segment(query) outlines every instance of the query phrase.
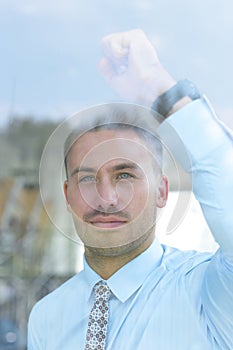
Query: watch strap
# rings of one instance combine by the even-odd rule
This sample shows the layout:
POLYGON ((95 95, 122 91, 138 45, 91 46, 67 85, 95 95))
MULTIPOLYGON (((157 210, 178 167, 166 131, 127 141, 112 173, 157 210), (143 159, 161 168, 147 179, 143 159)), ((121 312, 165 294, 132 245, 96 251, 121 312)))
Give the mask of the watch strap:
POLYGON ((200 98, 201 97, 199 92, 196 86, 190 81, 186 79, 179 81, 167 91, 161 95, 153 102, 152 107, 152 111, 155 111, 161 115, 165 117, 166 117, 174 105, 176 103, 183 98, 187 96, 188 97, 192 100, 195 100, 200 98))

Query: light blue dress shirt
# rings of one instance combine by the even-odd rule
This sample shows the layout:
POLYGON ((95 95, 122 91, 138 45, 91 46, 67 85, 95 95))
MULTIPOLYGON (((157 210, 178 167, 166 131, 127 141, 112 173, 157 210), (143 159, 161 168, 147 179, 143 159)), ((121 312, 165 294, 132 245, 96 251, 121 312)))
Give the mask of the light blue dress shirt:
MULTIPOLYGON (((110 309, 107 342, 107 350, 232 350, 233 346, 233 213, 232 209, 233 187, 233 149, 232 134, 216 118, 206 100, 202 99, 189 104, 169 118, 169 122, 186 145, 192 161, 192 167, 188 169, 184 159, 180 162, 193 174, 194 192, 200 203, 207 221, 220 247, 216 254, 200 253, 192 251, 186 252, 160 245, 156 239, 146 251, 123 267, 106 281, 114 294, 110 300, 110 309)), ((88 318, 94 302, 93 287, 101 278, 92 270, 84 259, 84 270, 37 303, 31 313, 29 323, 28 350, 84 350, 88 318)), ((166 121, 160 128, 161 135, 166 133, 166 121)))

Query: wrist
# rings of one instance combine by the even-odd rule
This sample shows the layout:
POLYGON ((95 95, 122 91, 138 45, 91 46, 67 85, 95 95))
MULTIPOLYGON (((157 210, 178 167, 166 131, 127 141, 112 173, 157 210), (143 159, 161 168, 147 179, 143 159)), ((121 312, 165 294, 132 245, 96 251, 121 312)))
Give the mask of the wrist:
POLYGON ((135 97, 135 102, 146 106, 151 107, 154 101, 161 95, 167 91, 174 86, 176 82, 169 73, 165 70, 163 66, 158 62, 158 63, 151 65, 146 71, 144 70, 138 74, 140 76, 137 80, 138 89, 138 93, 135 97))
MULTIPOLYGON (((151 90, 150 96, 148 96, 148 105, 151 106, 156 99, 168 91, 174 86, 178 83, 177 82, 161 65, 159 68, 155 69, 155 71, 153 75, 148 86, 150 86, 150 92, 151 90)), ((147 90, 147 94, 148 92, 149 90, 147 90)))

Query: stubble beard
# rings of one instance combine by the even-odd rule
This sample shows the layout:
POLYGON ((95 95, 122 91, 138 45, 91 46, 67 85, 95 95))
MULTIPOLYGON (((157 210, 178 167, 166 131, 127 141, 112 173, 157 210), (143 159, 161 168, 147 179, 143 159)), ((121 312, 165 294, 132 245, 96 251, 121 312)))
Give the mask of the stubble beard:
POLYGON ((126 257, 132 254, 137 251, 144 250, 153 242, 155 235, 155 223, 153 226, 148 229, 148 231, 135 240, 126 244, 115 247, 98 248, 96 247, 85 246, 85 250, 91 255, 97 257, 107 257, 111 258, 122 257, 126 257))

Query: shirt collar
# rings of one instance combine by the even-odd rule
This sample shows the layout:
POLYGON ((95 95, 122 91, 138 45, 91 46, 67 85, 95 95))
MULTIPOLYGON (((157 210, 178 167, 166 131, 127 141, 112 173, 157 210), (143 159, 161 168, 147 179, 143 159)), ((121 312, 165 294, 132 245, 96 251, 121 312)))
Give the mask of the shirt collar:
MULTIPOLYGON (((125 265, 107 280, 107 284, 108 284, 112 292, 121 302, 125 302, 143 283, 152 270, 158 266, 159 266, 163 254, 163 250, 157 239, 155 239, 151 246, 141 254, 131 261, 125 265)), ((89 292, 86 299, 88 299, 95 284, 102 279, 95 271, 91 269, 84 257, 84 273, 86 282, 89 286, 89 292)))

